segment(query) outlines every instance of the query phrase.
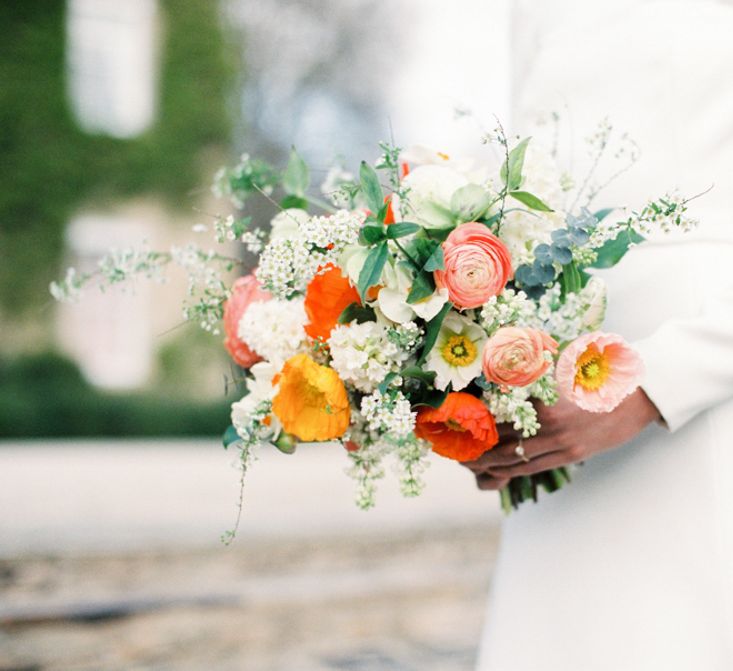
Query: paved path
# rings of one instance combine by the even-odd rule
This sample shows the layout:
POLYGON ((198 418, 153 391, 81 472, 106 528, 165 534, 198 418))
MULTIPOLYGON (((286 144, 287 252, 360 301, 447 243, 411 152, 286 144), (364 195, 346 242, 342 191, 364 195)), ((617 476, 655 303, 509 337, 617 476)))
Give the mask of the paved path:
MULTIPOLYGON (((0 557, 37 553, 98 553, 160 548, 217 546, 220 536, 234 521, 238 491, 238 471, 232 465, 233 457, 214 441, 104 441, 60 442, 0 442, 0 557)), ((251 470, 245 486, 245 503, 238 542, 246 539, 398 534, 402 531, 463 527, 491 528, 500 517, 496 496, 477 491, 470 474, 452 462, 436 457, 426 475, 428 487, 418 499, 402 499, 395 477, 390 474, 381 484, 376 508, 365 513, 353 505, 353 482, 343 472, 350 462, 340 448, 322 445, 301 447, 295 455, 284 455, 274 450, 264 451, 251 470)))

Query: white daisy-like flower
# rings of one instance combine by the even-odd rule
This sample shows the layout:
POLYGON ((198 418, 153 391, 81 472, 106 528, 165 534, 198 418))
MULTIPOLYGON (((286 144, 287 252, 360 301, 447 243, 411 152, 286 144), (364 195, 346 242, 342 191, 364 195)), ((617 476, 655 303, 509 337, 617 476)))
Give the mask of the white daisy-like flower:
POLYGON ((360 324, 355 322, 348 325, 341 325, 334 328, 328 341, 332 359, 331 366, 343 380, 359 390, 368 393, 374 390, 390 372, 399 372, 402 364, 410 354, 402 349, 389 337, 389 328, 381 323, 368 321, 360 324))
POLYGON ((450 383, 454 392, 464 388, 482 372, 481 355, 487 336, 483 328, 469 319, 457 313, 449 313, 444 320, 435 344, 428 356, 425 368, 436 373, 435 387, 444 391, 450 383))
POLYGON ((287 359, 308 349, 308 342, 304 327, 307 321, 303 298, 289 301, 273 299, 269 301, 253 303, 245 312, 238 326, 238 335, 241 340, 279 370, 287 359))
POLYGON ((377 301, 380 310, 385 317, 398 324, 404 324, 413 320, 417 316, 428 322, 438 314, 448 299, 448 289, 439 289, 430 296, 416 303, 408 303, 406 299, 409 293, 413 279, 409 271, 401 263, 394 266, 386 265, 382 277, 385 284, 379 291, 377 301))

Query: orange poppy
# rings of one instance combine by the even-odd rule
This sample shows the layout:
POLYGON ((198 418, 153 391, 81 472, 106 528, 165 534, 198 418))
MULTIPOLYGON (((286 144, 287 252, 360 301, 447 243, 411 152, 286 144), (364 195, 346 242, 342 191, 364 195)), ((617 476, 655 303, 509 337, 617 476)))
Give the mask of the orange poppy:
POLYGON ((324 271, 320 271, 310 282, 307 286, 304 305, 309 324, 304 327, 307 334, 312 338, 326 340, 337 323, 340 315, 347 306, 355 302, 359 302, 359 296, 357 291, 344 276, 339 268, 329 264, 324 271))
POLYGON ((499 439, 495 419, 481 400, 466 392, 451 392, 439 408, 422 407, 417 416, 415 432, 416 436, 430 442, 434 451, 442 456, 459 461, 472 461, 496 445, 499 439))
POLYGON ((306 354, 302 353, 294 356, 286 361, 281 371, 273 380, 273 384, 279 384, 279 390, 273 400, 272 407, 273 411, 282 424, 284 431, 306 442, 331 440, 342 436, 348 428, 350 421, 350 403, 344 384, 334 370, 317 363, 306 354))

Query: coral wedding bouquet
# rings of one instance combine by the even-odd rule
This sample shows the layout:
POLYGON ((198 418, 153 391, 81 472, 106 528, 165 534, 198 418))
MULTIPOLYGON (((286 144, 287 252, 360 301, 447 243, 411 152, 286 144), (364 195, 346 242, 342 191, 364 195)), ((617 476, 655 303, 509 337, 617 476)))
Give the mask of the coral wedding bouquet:
MULTIPOLYGON (((472 461, 498 444, 497 422, 512 425, 518 442, 540 431, 535 404, 554 404, 561 395, 588 412, 610 412, 639 385, 642 366, 638 356, 620 336, 601 332, 606 300, 604 283, 592 270, 612 266, 652 229, 690 228, 684 199, 667 195, 624 217, 612 217, 613 210, 591 211, 582 198, 591 181, 578 188, 554 167, 552 157, 525 139, 512 145, 500 129, 486 138, 501 150, 495 168, 464 162, 419 147, 404 151, 386 143, 375 166, 362 162, 357 178, 337 167, 330 171, 318 198, 309 196, 310 170, 294 150, 283 173, 249 156, 217 175, 215 190, 231 199, 239 214, 217 219, 213 227, 218 243, 240 242, 258 257, 254 271, 229 283, 225 274, 238 260, 193 246, 163 254, 149 251, 118 253, 103 261, 98 275, 110 282, 133 273, 155 275, 164 264, 174 260, 189 270, 193 300, 185 304, 185 315, 217 333, 222 319, 226 347, 240 371, 243 397, 232 405, 232 425, 225 434, 225 445, 238 451, 244 473, 259 446, 268 444, 292 453, 298 444, 327 441, 342 446, 358 485, 357 504, 365 509, 373 505, 376 481, 383 476, 385 459, 394 459, 404 495, 418 495, 430 453, 460 461, 472 461), (279 205, 268 231, 253 226, 245 211, 252 196, 279 205)), ((537 495, 538 486, 552 492, 569 480, 566 468, 512 480, 501 496, 505 510, 537 495)), ((67 297, 92 278, 71 272, 51 289, 59 298, 67 297)))

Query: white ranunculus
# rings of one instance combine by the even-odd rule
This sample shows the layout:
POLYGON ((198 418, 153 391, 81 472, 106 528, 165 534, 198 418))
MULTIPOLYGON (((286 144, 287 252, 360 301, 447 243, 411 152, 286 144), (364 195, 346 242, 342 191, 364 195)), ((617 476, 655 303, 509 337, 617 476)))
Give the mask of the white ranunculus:
POLYGON ((451 213, 451 199, 455 191, 469 183, 467 178, 454 169, 443 165, 424 165, 416 168, 403 179, 402 184, 408 190, 402 204, 402 209, 405 220, 414 221, 429 228, 441 228, 448 227, 453 223, 451 213))
POLYGON ((300 225, 309 219, 310 215, 304 210, 297 208, 290 208, 280 211, 271 221, 271 228, 270 239, 299 237, 300 233, 299 229, 300 225))

